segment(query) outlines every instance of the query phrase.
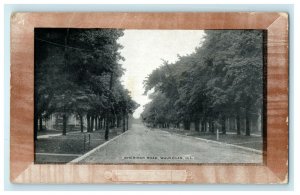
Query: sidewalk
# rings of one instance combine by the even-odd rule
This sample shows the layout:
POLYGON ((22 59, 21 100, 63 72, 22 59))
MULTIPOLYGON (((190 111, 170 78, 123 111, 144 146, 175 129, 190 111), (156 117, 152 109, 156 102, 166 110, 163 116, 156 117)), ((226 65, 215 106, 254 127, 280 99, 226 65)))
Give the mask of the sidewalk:
MULTIPOLYGON (((86 132, 82 133, 79 131, 67 132, 67 135, 63 136, 62 134, 52 134, 46 135, 46 134, 38 136, 38 139, 35 144, 35 163, 65 163, 69 162, 78 157, 86 153, 96 147, 106 142, 104 139, 104 130, 98 130, 90 133, 86 132), (89 138, 88 134, 90 134, 90 142, 89 138), (83 142, 86 141, 86 143, 83 142)), ((119 129, 110 129, 109 140, 112 139, 123 132, 119 129)))
POLYGON ((229 132, 225 135, 220 133, 219 136, 219 140, 217 140, 217 138, 216 134, 214 134, 207 132, 197 132, 193 130, 173 129, 160 129, 158 130, 166 131, 170 133, 178 134, 181 135, 204 139, 207 140, 215 141, 228 144, 239 146, 256 150, 261 151, 263 150, 263 141, 262 137, 257 134, 251 134, 251 136, 239 135, 234 134, 236 133, 230 132, 229 132))

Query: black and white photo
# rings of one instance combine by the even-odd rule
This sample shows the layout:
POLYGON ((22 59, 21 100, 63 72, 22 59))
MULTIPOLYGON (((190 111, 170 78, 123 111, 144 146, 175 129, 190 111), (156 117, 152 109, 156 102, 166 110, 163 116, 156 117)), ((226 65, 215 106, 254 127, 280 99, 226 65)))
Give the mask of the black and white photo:
POLYGON ((225 164, 240 163, 263 164, 264 137, 266 131, 264 127, 264 58, 264 30, 144 30, 101 28, 34 28, 34 151, 36 164, 61 163, 102 164, 193 164, 220 163, 225 164))

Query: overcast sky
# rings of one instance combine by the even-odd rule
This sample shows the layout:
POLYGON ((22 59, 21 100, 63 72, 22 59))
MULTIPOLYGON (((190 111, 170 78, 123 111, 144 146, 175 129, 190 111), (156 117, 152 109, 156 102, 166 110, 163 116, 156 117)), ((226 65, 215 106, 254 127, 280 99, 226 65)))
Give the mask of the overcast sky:
POLYGON ((133 115, 137 119, 143 110, 143 106, 150 101, 148 97, 142 94, 144 93, 143 82, 148 75, 162 64, 162 59, 166 60, 170 62, 174 62, 178 59, 176 55, 184 55, 192 53, 195 49, 203 40, 204 31, 200 30, 124 30, 124 36, 117 41, 125 47, 121 51, 121 55, 126 59, 122 63, 124 68, 126 69, 125 73, 121 79, 126 88, 131 92, 131 95, 134 100, 141 105, 135 112, 133 115))

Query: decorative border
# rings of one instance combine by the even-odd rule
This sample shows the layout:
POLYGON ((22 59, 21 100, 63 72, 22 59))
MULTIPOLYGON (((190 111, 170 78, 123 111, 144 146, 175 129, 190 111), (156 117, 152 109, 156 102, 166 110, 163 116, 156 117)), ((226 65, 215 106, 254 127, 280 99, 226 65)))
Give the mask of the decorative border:
POLYGON ((239 13, 143 13, 70 13, 14 13, 11 17, 11 106, 10 111, 11 115, 10 150, 10 180, 14 183, 232 183, 242 183, 246 184, 265 183, 283 184, 288 182, 288 15, 284 13, 271 13, 255 12, 249 13, 245 12, 239 13), (266 96, 266 126, 268 130, 265 144, 264 165, 215 165, 184 165, 144 165, 77 165, 73 164, 59 165, 54 164, 44 165, 33 164, 34 155, 33 130, 33 118, 34 64, 33 60, 34 48, 34 27, 37 27, 110 28, 141 29, 261 29, 267 31, 267 66, 266 71, 267 75, 266 96), (160 173, 159 180, 144 180, 148 177, 131 178, 135 175, 146 174, 155 174, 160 173), (124 173, 129 174, 125 180, 124 173))

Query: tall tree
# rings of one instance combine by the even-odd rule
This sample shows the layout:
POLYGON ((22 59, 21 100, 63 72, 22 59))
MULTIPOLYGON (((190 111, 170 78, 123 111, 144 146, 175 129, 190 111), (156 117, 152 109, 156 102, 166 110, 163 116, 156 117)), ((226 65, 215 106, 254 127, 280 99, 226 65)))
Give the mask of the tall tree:
MULTIPOLYGON (((54 113, 62 116, 63 122, 63 134, 66 134, 68 115, 75 114, 79 116, 81 125, 81 130, 83 133, 83 119, 85 115, 88 122, 88 131, 92 130, 96 118, 103 118, 107 113, 106 124, 108 124, 115 115, 115 107, 113 102, 115 94, 112 84, 118 82, 123 73, 121 62, 123 58, 120 54, 119 49, 123 47, 117 43, 117 39, 123 35, 123 31, 119 29, 67 29, 69 28, 53 29, 42 28, 40 29, 35 29, 35 123, 35 140, 37 137, 37 120, 45 118, 54 113), (109 77, 114 74, 113 78, 109 77)), ((132 101, 130 95, 126 101, 132 101)), ((104 137, 108 138, 108 131, 104 137)), ((123 85, 119 90, 124 90, 123 85)))
MULTIPOLYGON (((262 77, 263 55, 262 31, 254 30, 205 30, 206 37, 199 47, 197 47, 194 53, 184 56, 179 56, 177 61, 172 64, 164 61, 161 67, 153 71, 144 82, 145 86, 145 94, 152 89, 157 93, 163 94, 166 102, 171 102, 177 112, 175 116, 172 108, 166 115, 174 115, 180 123, 183 123, 185 128, 189 129, 191 121, 195 123, 195 130, 198 130, 199 120, 202 120, 203 131, 208 123, 211 131, 215 128, 221 128, 222 133, 226 134, 226 119, 232 117, 237 117, 238 128, 237 133, 240 134, 240 116, 244 116, 246 123, 246 135, 250 135, 250 121, 253 116, 260 112, 262 104, 262 88, 263 82, 262 77)), ((153 98, 151 102, 146 106, 143 115, 147 122, 156 123, 153 119, 154 113, 152 107, 157 104, 163 106, 158 98, 153 98)), ((166 106, 162 108, 168 110, 166 106)))

